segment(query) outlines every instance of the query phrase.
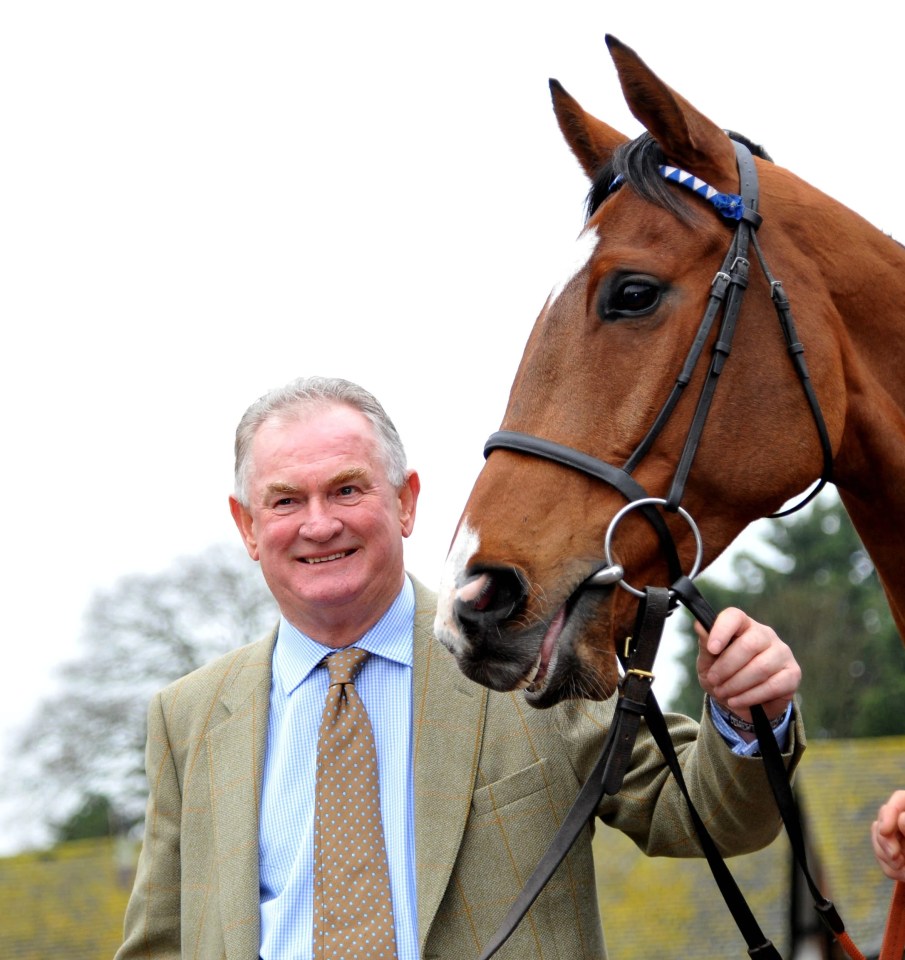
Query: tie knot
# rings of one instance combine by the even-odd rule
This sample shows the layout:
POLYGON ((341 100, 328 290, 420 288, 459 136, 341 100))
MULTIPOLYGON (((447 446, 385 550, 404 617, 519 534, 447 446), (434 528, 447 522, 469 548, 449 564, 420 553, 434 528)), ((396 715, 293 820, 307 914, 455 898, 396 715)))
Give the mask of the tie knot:
POLYGON ((330 679, 330 685, 352 683, 370 654, 368 651, 358 648, 350 647, 327 656, 324 660, 328 668, 330 679))

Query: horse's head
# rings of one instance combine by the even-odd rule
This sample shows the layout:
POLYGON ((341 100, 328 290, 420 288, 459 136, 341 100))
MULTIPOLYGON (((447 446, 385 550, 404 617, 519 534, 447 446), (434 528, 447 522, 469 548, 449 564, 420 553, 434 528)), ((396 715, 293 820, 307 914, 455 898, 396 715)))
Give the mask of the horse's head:
MULTIPOLYGON (((551 81, 554 109, 563 135, 592 182, 586 226, 578 241, 574 268, 550 294, 533 329, 511 391, 502 429, 543 438, 622 468, 628 463, 632 479, 651 496, 668 496, 720 325, 699 333, 714 281, 734 233, 706 201, 663 179, 661 163, 683 168, 726 195, 740 193, 736 150, 728 135, 658 79, 625 45, 607 37, 628 105, 649 133, 634 143, 589 114, 555 81, 551 81), (703 341, 703 354, 664 428, 647 444, 644 439, 671 394, 696 337, 703 341)), ((607 697, 617 681, 615 646, 633 626, 635 599, 625 590, 587 580, 605 564, 604 541, 612 518, 626 503, 626 494, 579 470, 505 446, 490 453, 462 515, 441 583, 437 632, 468 676, 497 690, 524 688, 530 703, 546 707, 568 696, 607 697)), ((766 280, 753 270, 732 353, 708 414, 681 505, 699 522, 708 563, 752 520, 768 514, 820 475, 821 453, 813 418, 788 360, 766 280), (781 421, 784 441, 773 440, 781 421)), ((638 587, 672 582, 657 532, 639 513, 630 513, 613 533, 613 550, 628 582, 638 587)), ((687 573, 697 550, 691 528, 672 510, 662 513, 687 573)), ((761 241, 773 243, 782 266, 795 254, 796 239, 771 233, 767 191, 759 208, 766 218, 761 241)), ((809 354, 815 381, 838 375, 838 349, 820 346, 816 358, 809 354)), ((760 177, 798 179, 759 160, 760 177)), ((831 436, 838 438, 842 411, 831 401, 831 436)))

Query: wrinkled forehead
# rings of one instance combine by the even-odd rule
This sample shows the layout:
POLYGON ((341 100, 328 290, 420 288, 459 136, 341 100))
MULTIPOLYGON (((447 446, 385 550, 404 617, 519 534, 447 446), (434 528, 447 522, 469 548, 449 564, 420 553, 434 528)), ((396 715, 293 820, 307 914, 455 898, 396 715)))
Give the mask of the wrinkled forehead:
POLYGON ((367 416, 353 406, 342 402, 318 402, 292 406, 276 411, 259 426, 253 441, 250 460, 251 474, 258 481, 276 465, 282 470, 306 469, 326 471, 332 477, 359 471, 362 477, 366 472, 372 479, 383 479, 387 473, 378 433, 367 416))

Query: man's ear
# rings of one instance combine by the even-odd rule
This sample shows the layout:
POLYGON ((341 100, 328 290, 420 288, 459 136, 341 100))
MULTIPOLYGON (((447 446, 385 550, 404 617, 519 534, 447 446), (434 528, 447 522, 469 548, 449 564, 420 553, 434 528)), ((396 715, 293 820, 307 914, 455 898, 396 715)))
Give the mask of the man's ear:
POLYGON ((239 502, 234 496, 229 496, 230 511, 242 538, 244 544, 251 559, 257 561, 259 558, 252 515, 248 508, 239 502))
POLYGON ((402 536, 407 538, 411 535, 414 525, 418 498, 421 486, 419 477, 416 471, 410 470, 399 490, 399 512, 402 536))

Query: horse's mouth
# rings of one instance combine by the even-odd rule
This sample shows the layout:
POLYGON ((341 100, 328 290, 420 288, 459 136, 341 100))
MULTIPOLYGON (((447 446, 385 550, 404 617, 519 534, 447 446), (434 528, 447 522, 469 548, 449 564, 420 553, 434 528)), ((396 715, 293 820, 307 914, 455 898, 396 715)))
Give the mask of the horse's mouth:
POLYGON ((586 579, 577 581, 568 596, 546 617, 529 614, 516 604, 500 613, 500 597, 509 602, 513 593, 504 593, 502 587, 489 583, 490 573, 476 574, 459 587, 448 607, 440 605, 435 623, 435 636, 453 654, 461 671, 471 680, 498 692, 522 690, 529 705, 543 709, 568 698, 604 699, 613 692, 616 677, 611 638, 611 603, 615 580, 599 580, 599 570, 586 579))
POLYGON ((551 663, 556 664, 557 643, 561 635, 567 618, 566 605, 564 604, 555 615, 542 639, 536 660, 526 676, 516 684, 516 688, 524 689, 531 693, 541 690, 549 670, 551 663))
POLYGON ((510 688, 524 691, 526 700, 531 706, 541 708, 550 707, 564 699, 583 698, 593 700, 604 700, 613 694, 616 679, 607 666, 612 658, 609 644, 598 650, 599 643, 584 642, 591 627, 604 625, 610 620, 605 608, 612 595, 614 581, 604 581, 596 583, 584 581, 577 586, 550 619, 532 663, 510 688), (589 652, 598 654, 589 660, 589 652))
MULTIPOLYGON (((523 689, 527 703, 538 708, 546 708, 564 699, 583 698, 598 700, 604 699, 612 694, 613 686, 598 663, 589 661, 587 657, 588 645, 582 643, 583 653, 579 653, 578 646, 591 624, 604 618, 604 606, 612 591, 612 585, 588 591, 583 583, 554 614, 541 641, 535 662, 515 687, 523 689)), ((599 650, 600 659, 607 659, 608 651, 599 650)))

